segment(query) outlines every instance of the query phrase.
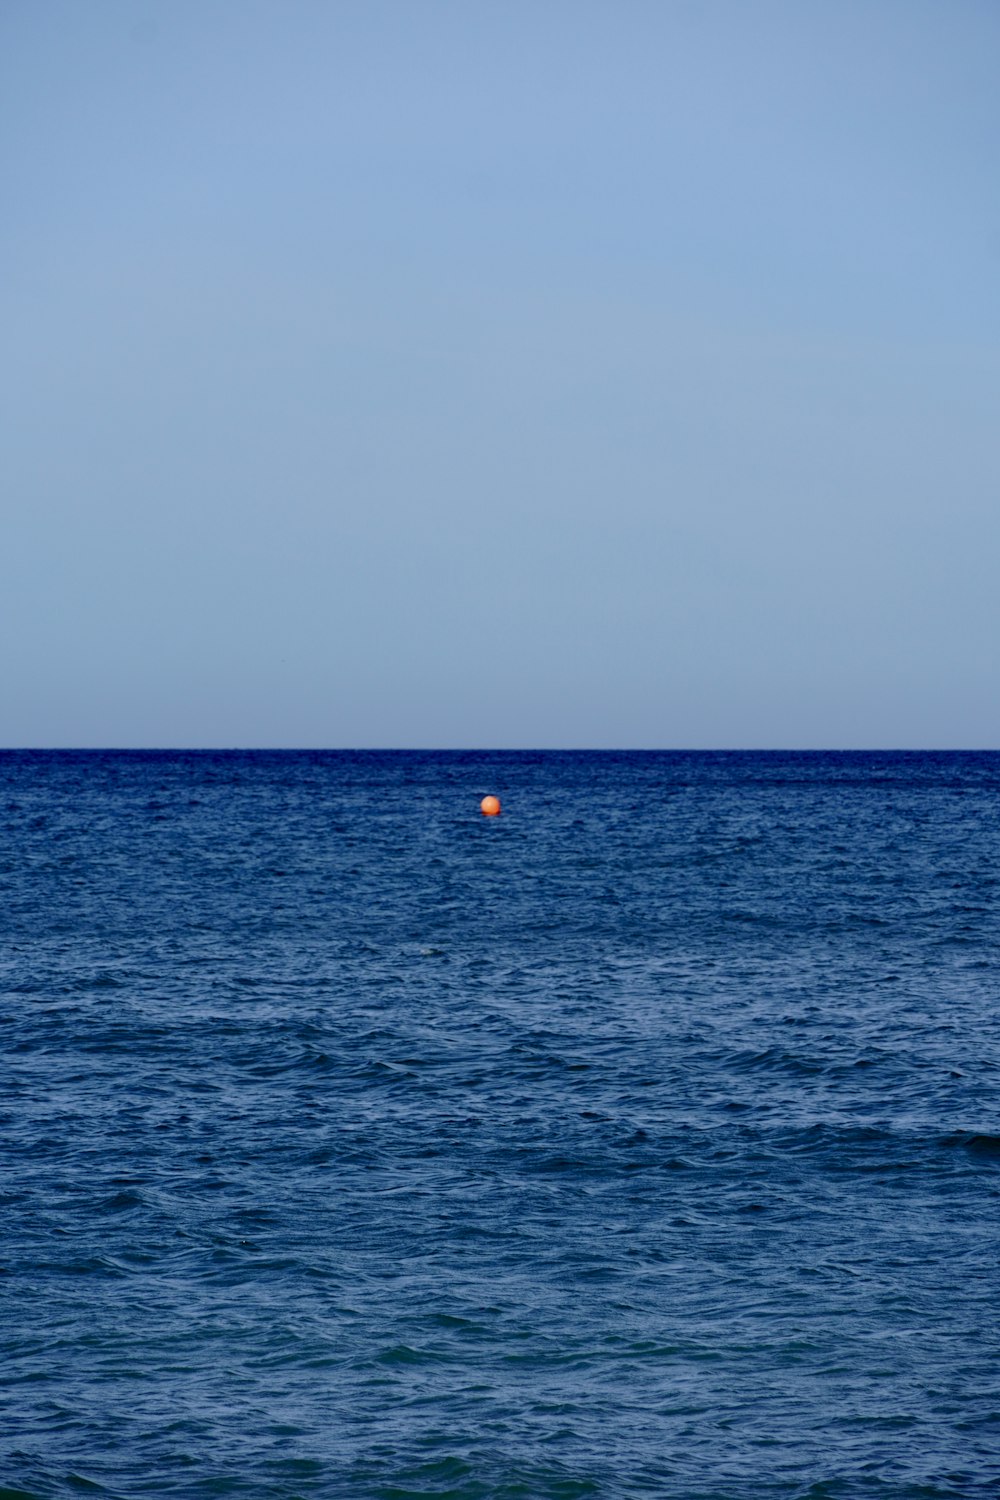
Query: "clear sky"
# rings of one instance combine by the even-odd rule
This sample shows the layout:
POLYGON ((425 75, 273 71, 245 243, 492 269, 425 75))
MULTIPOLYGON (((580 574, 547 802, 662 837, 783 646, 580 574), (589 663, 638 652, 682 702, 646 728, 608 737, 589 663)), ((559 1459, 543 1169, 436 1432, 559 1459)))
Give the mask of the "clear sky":
POLYGON ((1000 4, 987 0, 0 0, 0 745, 844 747, 1000 747, 1000 4))

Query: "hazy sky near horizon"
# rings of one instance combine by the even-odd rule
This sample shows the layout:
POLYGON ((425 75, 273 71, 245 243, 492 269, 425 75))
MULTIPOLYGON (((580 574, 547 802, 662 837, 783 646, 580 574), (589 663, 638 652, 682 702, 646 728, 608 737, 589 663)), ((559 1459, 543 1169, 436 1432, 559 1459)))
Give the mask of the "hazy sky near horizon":
POLYGON ((0 745, 1000 747, 1000 88, 1000 7, 992 0, 604 0, 88 0, 0 0, 2 488, 0 745))

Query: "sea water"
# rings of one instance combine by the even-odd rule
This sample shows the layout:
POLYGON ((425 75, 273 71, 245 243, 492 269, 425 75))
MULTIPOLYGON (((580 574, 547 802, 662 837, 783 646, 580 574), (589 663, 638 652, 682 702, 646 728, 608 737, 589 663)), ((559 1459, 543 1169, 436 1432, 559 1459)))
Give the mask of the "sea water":
POLYGON ((0 756, 0 1015, 3 1043, 0 1209, 0 1497, 373 1497, 675 1497, 679 1500, 878 1500, 995 1496, 1000 1485, 1000 756, 988 754, 10 753, 0 756), (479 815, 484 793, 502 798, 499 818, 479 815))

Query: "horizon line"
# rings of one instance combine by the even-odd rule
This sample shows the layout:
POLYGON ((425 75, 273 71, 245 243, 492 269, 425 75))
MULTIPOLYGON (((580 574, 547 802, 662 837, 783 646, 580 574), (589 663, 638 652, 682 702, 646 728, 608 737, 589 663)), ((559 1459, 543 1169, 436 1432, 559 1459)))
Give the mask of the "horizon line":
POLYGON ((772 755, 858 755, 999 754, 1000 746, 630 746, 488 746, 296 745, 239 744, 219 745, 0 745, 0 754, 291 754, 431 754, 435 755, 486 754, 494 755, 559 754, 738 755, 759 754, 772 755))

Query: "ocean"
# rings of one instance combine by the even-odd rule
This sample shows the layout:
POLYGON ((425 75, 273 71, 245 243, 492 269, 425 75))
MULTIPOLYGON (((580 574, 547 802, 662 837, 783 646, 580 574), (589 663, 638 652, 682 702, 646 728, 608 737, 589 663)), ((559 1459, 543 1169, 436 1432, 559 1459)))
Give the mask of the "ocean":
POLYGON ((658 1497, 680 1500, 934 1500, 1000 1493, 1000 754, 882 753, 22 752, 0 754, 0 1036, 0 1500, 74 1496, 485 1500, 658 1497), (499 818, 478 812, 485 793, 501 797, 499 818))

